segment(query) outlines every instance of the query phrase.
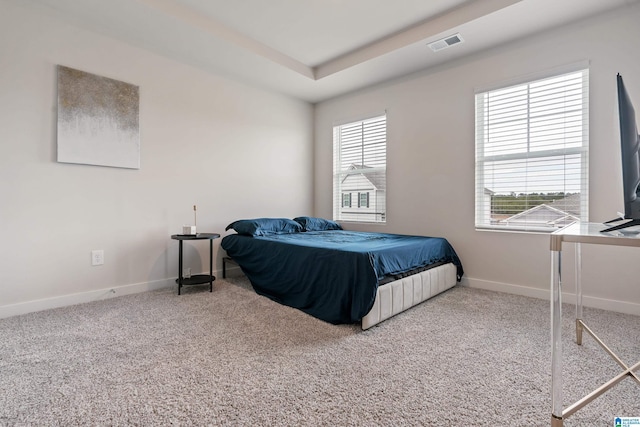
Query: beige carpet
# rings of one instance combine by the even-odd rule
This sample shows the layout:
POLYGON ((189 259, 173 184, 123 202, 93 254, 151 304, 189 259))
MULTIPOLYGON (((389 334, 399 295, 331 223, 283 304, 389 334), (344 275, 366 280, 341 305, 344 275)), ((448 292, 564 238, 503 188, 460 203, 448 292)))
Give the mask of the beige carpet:
MULTIPOLYGON (((0 320, 0 426, 138 425, 325 426, 548 426, 550 418, 550 375, 549 302, 459 286, 365 332, 355 325, 333 326, 255 294, 242 278, 215 281, 213 294, 205 286, 188 288, 183 296, 176 296, 176 289, 161 290, 0 320)), ((618 367, 588 336, 581 348, 572 343, 572 308, 565 307, 565 392, 568 403, 619 373, 618 367)), ((640 416, 640 386, 628 379, 565 422, 565 426, 613 426, 614 416, 640 416)), ((640 359, 640 318, 585 308, 588 322, 628 364, 640 359)))

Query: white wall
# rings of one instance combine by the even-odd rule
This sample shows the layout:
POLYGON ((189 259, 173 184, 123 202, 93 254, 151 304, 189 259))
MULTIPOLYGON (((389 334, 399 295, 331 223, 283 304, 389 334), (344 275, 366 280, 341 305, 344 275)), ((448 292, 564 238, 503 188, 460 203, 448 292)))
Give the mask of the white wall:
MULTIPOLYGON (((109 38, 67 25, 17 0, 0 0, 0 222, 0 317, 69 303, 114 296, 106 291, 116 287, 116 295, 172 284, 177 274, 177 244, 169 235, 179 233, 183 223, 193 223, 192 204, 198 205, 198 230, 223 233, 226 225, 234 219, 259 216, 294 216, 312 213, 313 105, 253 88, 203 72, 109 38), (56 63, 138 85, 140 90, 141 169, 134 170, 56 163, 56 63), (105 250, 105 265, 92 268, 89 253, 94 249, 105 250), (285 197, 274 197, 274 190, 285 197)), ((185 259, 196 272, 208 269, 208 243, 202 241, 186 245, 185 259)), ((214 247, 218 267, 221 259, 218 240, 214 247)))
MULTIPOLYGON (((544 234, 482 232, 474 230, 474 89, 549 70, 579 61, 590 60, 590 220, 597 222, 612 219, 618 210, 623 210, 621 187, 615 80, 616 73, 620 72, 640 110, 640 56, 637 45, 640 35, 640 7, 636 4, 608 14, 540 35, 511 43, 435 69, 316 105, 315 158, 315 211, 318 216, 332 217, 332 125, 387 110, 388 136, 387 225, 347 225, 348 228, 388 232, 445 236, 450 240, 460 255, 466 272, 465 283, 474 286, 548 298, 550 279, 549 236, 544 234)), ((591 247, 583 245, 583 284, 585 304, 640 314, 640 248, 591 247)), ((569 262, 564 269, 565 291, 573 292, 573 264, 569 262)), ((563 252, 565 261, 573 260, 573 247, 563 252)))

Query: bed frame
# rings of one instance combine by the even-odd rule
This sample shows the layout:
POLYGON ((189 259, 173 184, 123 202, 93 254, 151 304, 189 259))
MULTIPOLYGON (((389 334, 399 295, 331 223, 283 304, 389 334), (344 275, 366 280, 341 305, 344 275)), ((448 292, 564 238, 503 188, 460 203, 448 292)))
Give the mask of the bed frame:
POLYGON ((457 283, 456 265, 449 263, 382 285, 378 287, 373 307, 363 318, 361 328, 365 330, 428 299, 449 289, 457 283))

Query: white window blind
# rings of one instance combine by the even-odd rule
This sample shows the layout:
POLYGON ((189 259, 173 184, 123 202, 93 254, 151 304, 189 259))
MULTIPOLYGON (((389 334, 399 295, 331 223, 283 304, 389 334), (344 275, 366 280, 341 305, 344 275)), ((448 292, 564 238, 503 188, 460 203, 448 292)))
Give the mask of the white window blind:
POLYGON ((577 220, 588 221, 588 141, 589 73, 587 69, 476 94, 476 189, 475 222, 477 228, 487 228, 532 231, 551 231, 577 220))
POLYGON ((386 114, 364 120, 345 124, 334 127, 334 158, 333 219, 341 221, 372 222, 386 222, 386 114), (362 193, 368 193, 367 202, 362 204, 362 193))

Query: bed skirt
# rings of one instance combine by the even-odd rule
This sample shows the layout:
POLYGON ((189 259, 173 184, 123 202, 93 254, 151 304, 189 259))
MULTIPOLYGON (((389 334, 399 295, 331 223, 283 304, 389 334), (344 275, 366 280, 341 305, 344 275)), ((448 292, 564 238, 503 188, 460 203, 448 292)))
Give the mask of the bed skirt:
POLYGON ((378 287, 373 307, 362 319, 362 329, 365 330, 430 298, 452 287, 457 283, 456 268, 455 264, 449 263, 386 284, 378 287))

